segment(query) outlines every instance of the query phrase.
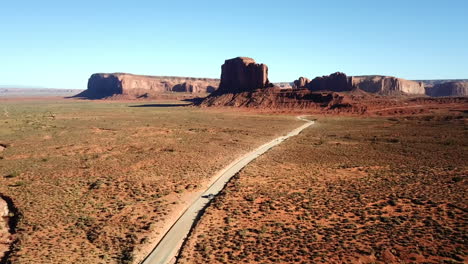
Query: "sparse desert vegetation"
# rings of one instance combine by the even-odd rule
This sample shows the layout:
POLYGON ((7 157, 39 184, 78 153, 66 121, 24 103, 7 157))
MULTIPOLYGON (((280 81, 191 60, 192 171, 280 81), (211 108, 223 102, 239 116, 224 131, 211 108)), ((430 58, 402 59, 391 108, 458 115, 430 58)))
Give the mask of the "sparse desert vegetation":
POLYGON ((202 187, 214 173, 241 154, 295 127, 300 123, 292 116, 267 115, 217 110, 213 111, 187 107, 176 107, 178 102, 103 102, 64 100, 35 100, 25 102, 18 100, 2 100, 2 106, 8 114, 0 114, 0 193, 13 199, 21 217, 16 229, 15 241, 9 260, 16 263, 129 263, 135 260, 134 251, 148 243, 177 205, 183 203, 186 196, 202 187))
POLYGON ((468 1, 256 1, 248 0, 226 1, 1 1, 0 12, 0 264, 268 264, 272 263, 429 264, 468 264, 468 18, 468 1))
POLYGON ((466 228, 468 223, 467 206, 467 133, 466 114, 456 113, 420 116, 369 118, 320 117, 316 125, 306 130, 302 134, 275 148, 249 165, 231 181, 221 195, 214 200, 192 232, 181 253, 178 263, 466 263, 468 253, 466 228))

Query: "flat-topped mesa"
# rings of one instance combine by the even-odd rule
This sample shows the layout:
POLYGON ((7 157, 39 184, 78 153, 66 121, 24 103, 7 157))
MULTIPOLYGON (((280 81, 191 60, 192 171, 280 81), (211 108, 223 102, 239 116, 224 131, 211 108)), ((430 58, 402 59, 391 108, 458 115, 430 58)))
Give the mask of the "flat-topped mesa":
POLYGON ((389 76, 352 76, 351 79, 351 83, 353 87, 360 89, 367 92, 374 93, 387 94, 400 93, 405 94, 424 95, 425 91, 424 84, 421 82, 412 81, 400 78, 389 76))
MULTIPOLYGON (((317 77, 303 86, 313 91, 320 91, 322 90, 338 92, 350 91, 355 89, 359 89, 369 93, 388 94, 410 94, 421 95, 425 94, 424 84, 421 82, 416 82, 390 76, 347 76, 345 73, 337 72, 327 76, 317 77)), ((299 78, 298 83, 301 82, 299 78)))
POLYGON ((210 93, 216 90, 219 84, 219 79, 181 77, 159 76, 136 75, 124 73, 95 73, 97 74, 92 74, 88 81, 88 89, 78 96, 81 96, 93 98, 102 98, 117 95, 125 95, 138 97, 145 95, 155 95, 167 92, 207 93, 210 93))
POLYGON ((450 82, 445 82, 437 84, 432 87, 430 87, 426 88, 426 94, 430 96, 439 97, 445 96, 464 97, 468 96, 468 82, 466 81, 448 81, 450 82))
POLYGON ((227 60, 222 66, 221 80, 219 88, 215 94, 234 93, 248 91, 252 91, 259 88, 264 88, 273 86, 268 79, 268 67, 264 64, 257 64, 254 59, 245 57, 239 57, 227 60))

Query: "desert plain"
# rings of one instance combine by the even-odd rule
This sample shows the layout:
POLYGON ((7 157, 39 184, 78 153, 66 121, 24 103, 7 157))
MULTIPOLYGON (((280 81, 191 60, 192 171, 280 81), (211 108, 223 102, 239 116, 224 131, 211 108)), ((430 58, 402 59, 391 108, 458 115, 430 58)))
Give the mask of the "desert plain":
POLYGON ((464 263, 468 260, 467 235, 467 122, 468 106, 466 81, 427 82, 411 81, 389 76, 349 76, 339 72, 309 80, 303 77, 291 83, 273 84, 268 80, 268 67, 244 56, 225 61, 220 79, 142 76, 120 73, 91 75, 87 91, 78 91, 72 96, 45 91, 46 96, 10 96, 5 91, 0 100, 0 263, 154 263, 147 258, 181 216, 216 179, 216 175, 239 157, 304 125, 305 121, 315 121, 298 134, 259 156, 233 176, 219 195, 208 195, 209 202, 194 218, 187 235, 175 249, 170 263, 464 263))

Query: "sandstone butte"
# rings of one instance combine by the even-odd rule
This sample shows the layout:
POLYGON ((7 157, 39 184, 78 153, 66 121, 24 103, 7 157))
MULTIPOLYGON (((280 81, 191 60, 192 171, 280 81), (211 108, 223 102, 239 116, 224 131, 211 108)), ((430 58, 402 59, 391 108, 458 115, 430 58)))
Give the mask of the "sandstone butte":
POLYGON ((88 88, 76 97, 103 98, 118 95, 122 95, 134 97, 151 96, 167 92, 203 93, 210 93, 216 90, 219 84, 219 79, 183 77, 157 76, 136 75, 125 73, 95 73, 97 74, 92 74, 88 81, 88 88))
POLYGON ((289 108, 308 108, 321 106, 326 107, 330 107, 343 104, 343 97, 335 93, 323 94, 314 94, 308 89, 282 89, 273 85, 268 78, 268 67, 264 64, 258 64, 253 59, 245 57, 238 57, 232 59, 226 60, 222 67, 221 80, 219 89, 200 102, 199 105, 204 106, 224 106, 247 107, 270 108, 284 107, 289 108))
POLYGON ((313 91, 332 91, 337 92, 350 91, 354 89, 359 89, 365 92, 383 94, 408 94, 421 95, 425 94, 424 84, 421 82, 416 82, 390 76, 347 76, 345 73, 337 72, 327 76, 317 77, 310 81, 307 78, 301 77, 294 82, 297 88, 307 88, 313 91))
POLYGON ((221 75, 221 81, 219 87, 215 94, 234 93, 249 91, 260 88, 273 87, 268 78, 268 67, 264 64, 257 64, 254 59, 246 57, 238 57, 224 61, 226 62, 221 67, 222 72, 221 75))

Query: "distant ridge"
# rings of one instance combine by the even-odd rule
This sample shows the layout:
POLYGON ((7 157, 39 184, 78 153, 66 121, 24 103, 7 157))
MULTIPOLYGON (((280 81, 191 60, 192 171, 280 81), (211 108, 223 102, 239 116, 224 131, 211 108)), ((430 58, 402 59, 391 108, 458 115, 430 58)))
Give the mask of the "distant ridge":
POLYGON ((70 89, 48 88, 14 88, 1 86, 0 89, 0 97, 6 98, 7 97, 16 97, 14 98, 23 97, 34 97, 55 96, 59 96, 68 97, 73 95, 82 91, 83 90, 77 89, 70 89))
POLYGON ((4 88, 21 89, 45 89, 47 88, 42 86, 26 85, 17 85, 11 84, 13 85, 4 84, 2 85, 0 85, 0 88, 4 88))

